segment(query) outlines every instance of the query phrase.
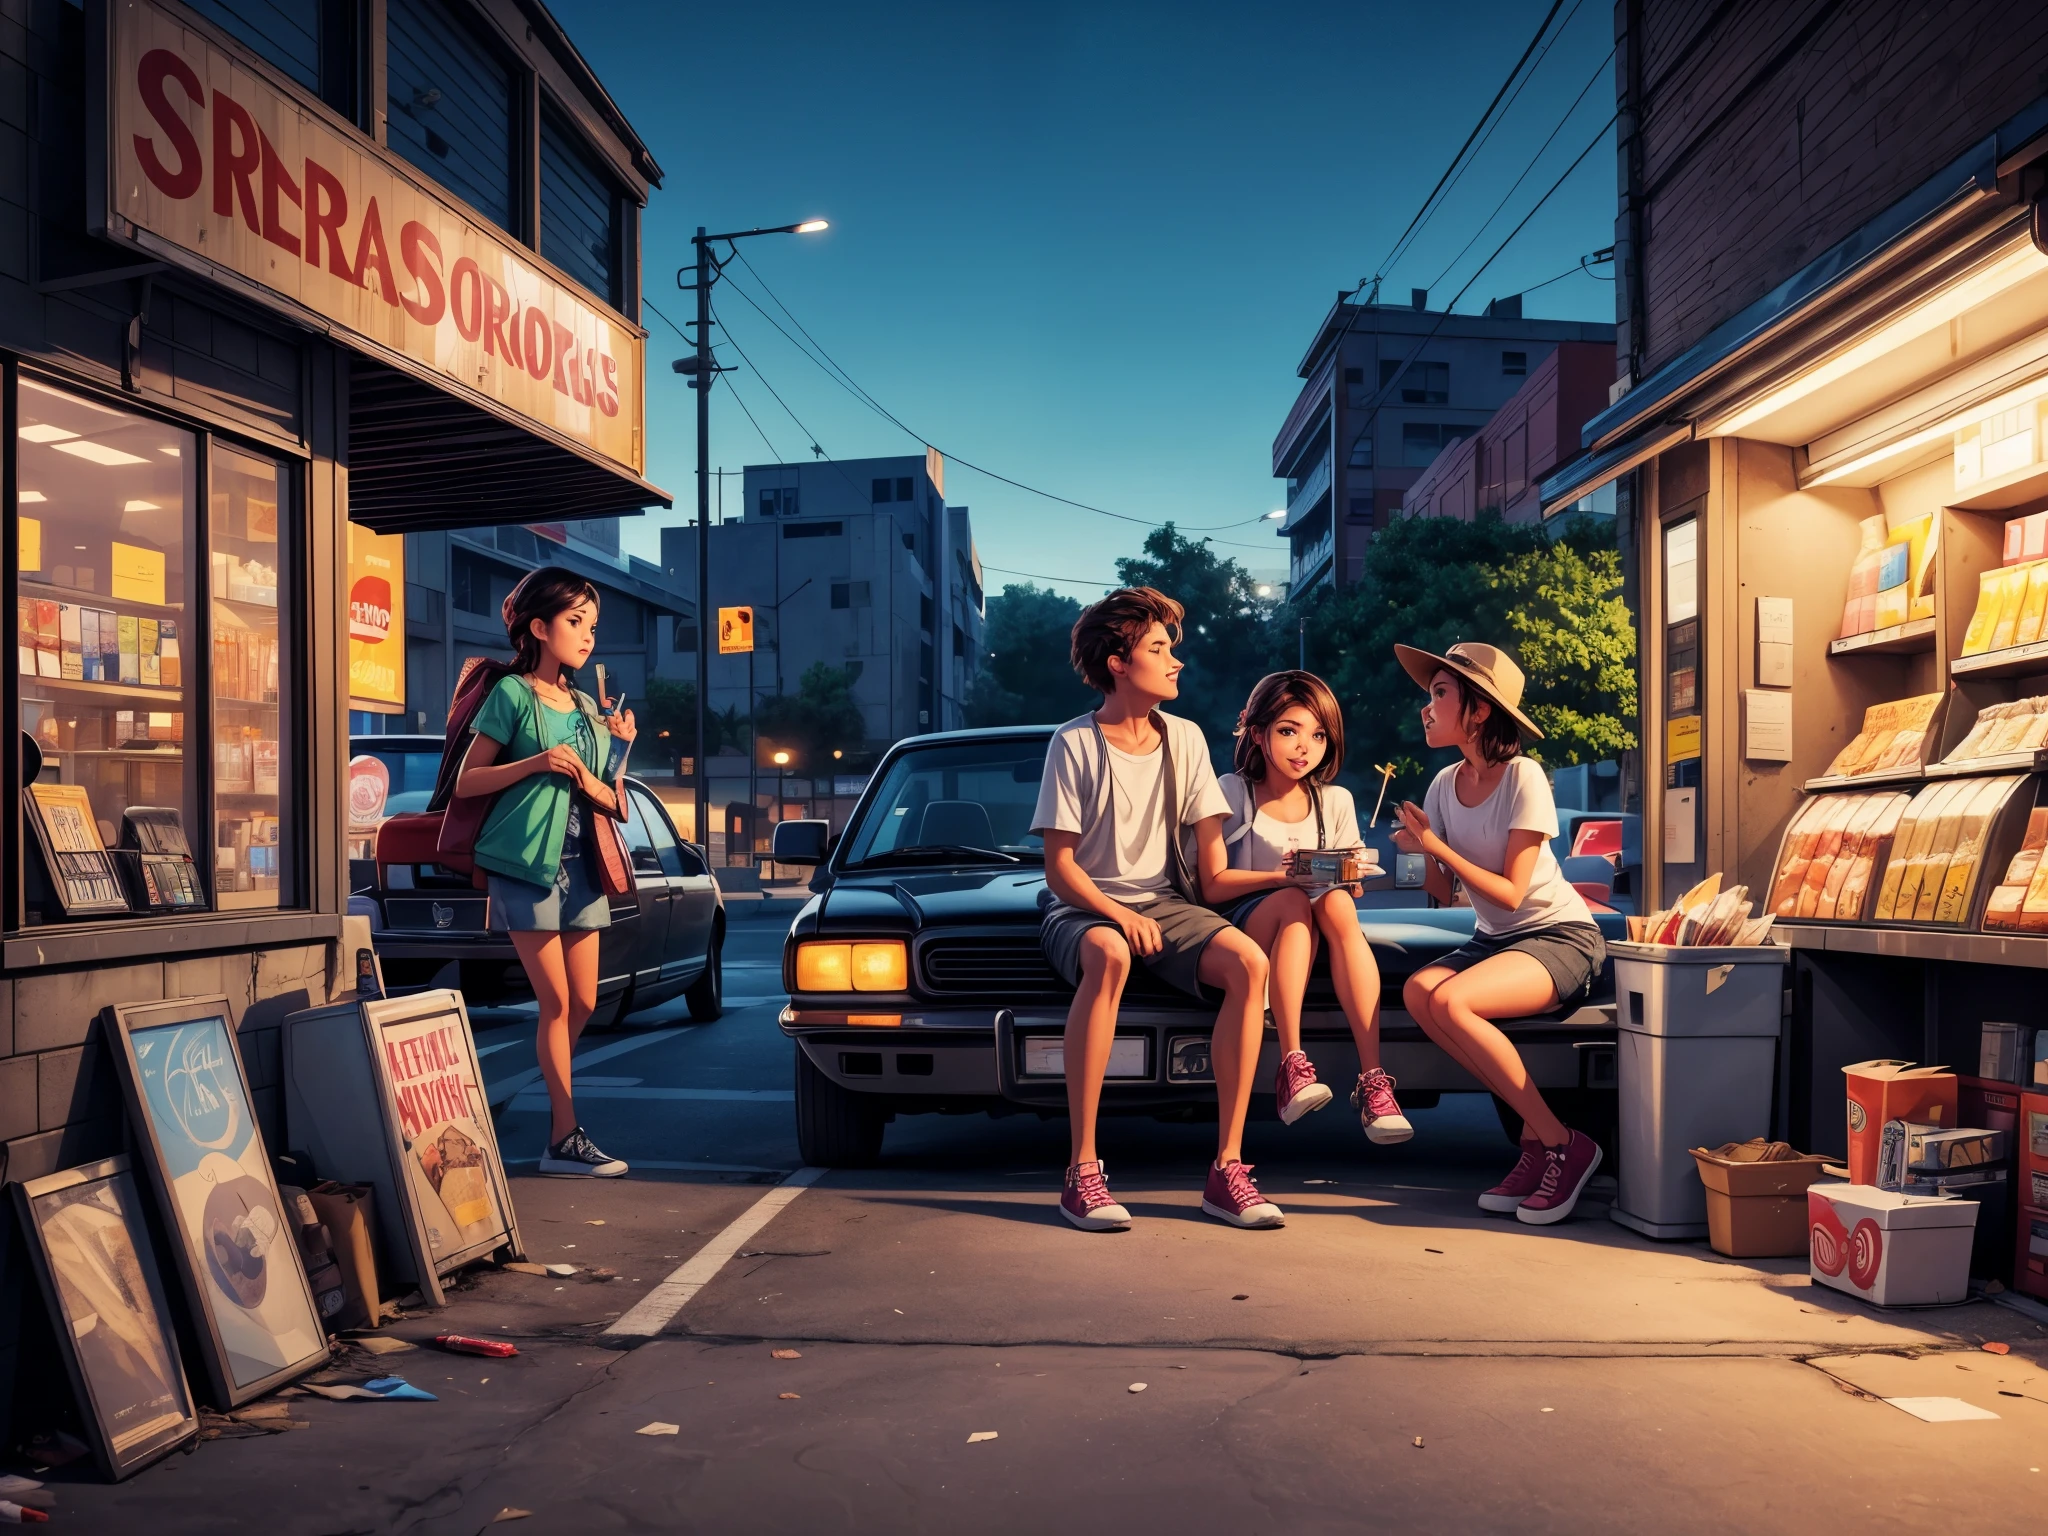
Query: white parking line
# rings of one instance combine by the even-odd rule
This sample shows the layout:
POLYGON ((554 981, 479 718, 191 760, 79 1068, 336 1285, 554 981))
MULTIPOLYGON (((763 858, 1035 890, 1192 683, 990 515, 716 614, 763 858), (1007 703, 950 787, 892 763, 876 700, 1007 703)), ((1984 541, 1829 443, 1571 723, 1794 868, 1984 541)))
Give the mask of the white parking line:
MULTIPOLYGON (((574 1080, 576 1099, 721 1101, 730 1102, 792 1102, 794 1095, 792 1090, 748 1090, 682 1087, 609 1085, 600 1081, 574 1080)), ((523 1091, 512 1100, 512 1107, 519 1110, 548 1103, 545 1090, 539 1092, 523 1091)))
POLYGON ((808 1166, 795 1170, 780 1184, 770 1190, 624 1314, 606 1330, 606 1337, 649 1338, 658 1335, 741 1248, 828 1170, 808 1166))
MULTIPOLYGON (((572 1075, 587 1067, 690 1033, 689 1029, 679 1026, 651 1031, 584 1052, 571 1060, 572 1075)), ((504 1080, 486 1085, 487 1102, 495 1108, 527 1086, 540 1080, 543 1074, 538 1066, 504 1080)))

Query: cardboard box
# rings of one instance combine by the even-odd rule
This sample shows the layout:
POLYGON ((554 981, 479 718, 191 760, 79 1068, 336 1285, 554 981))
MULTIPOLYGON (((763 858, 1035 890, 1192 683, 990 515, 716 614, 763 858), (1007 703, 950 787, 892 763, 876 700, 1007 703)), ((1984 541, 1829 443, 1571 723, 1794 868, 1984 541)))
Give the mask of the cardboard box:
POLYGON ((1765 1145, 1760 1141, 1716 1149, 1691 1148, 1705 1192, 1710 1244, 1716 1252, 1733 1257, 1794 1257, 1807 1252, 1806 1190, 1820 1177, 1827 1158, 1817 1154, 1799 1154, 1773 1161, 1756 1160, 1765 1145))
POLYGON ((1855 1184, 1814 1184, 1808 1192, 1811 1279, 1880 1306, 1932 1305, 1960 1301, 1967 1298, 1970 1254, 1978 1208, 1974 1202, 1908 1195, 1855 1184))
POLYGON ((1947 1126, 1956 1124, 1958 1084, 1955 1074, 1942 1066, 1917 1067, 1906 1061, 1878 1059, 1844 1067, 1847 1094, 1848 1165, 1854 1184, 1876 1186, 1882 1129, 1888 1120, 1931 1122, 1947 1126))
POLYGON ((2005 1082, 2020 1082, 2021 1026, 2015 1023, 1985 1021, 1980 1025, 1980 1049, 1977 1075, 1982 1078, 2005 1082))

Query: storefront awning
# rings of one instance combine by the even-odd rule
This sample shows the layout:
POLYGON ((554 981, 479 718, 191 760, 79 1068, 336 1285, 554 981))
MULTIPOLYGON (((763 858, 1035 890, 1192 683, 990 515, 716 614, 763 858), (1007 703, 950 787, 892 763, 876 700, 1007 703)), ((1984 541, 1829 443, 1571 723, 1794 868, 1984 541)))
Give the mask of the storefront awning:
POLYGON ((636 515, 649 506, 670 507, 673 499, 660 488, 564 440, 553 439, 396 368, 360 356, 353 361, 348 450, 350 520, 384 533, 636 515))
POLYGON ((1668 449, 1690 440, 1694 434, 1690 423, 1656 424, 1599 452, 1584 454, 1564 465, 1540 483, 1539 491, 1543 514, 1547 517, 1590 495, 1668 449))

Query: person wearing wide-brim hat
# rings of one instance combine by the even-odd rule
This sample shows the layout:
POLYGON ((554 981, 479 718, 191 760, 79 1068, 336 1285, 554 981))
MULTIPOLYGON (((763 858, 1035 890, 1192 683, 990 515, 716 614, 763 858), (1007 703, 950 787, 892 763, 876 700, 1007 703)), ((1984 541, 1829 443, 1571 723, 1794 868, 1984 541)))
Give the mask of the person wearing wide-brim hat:
POLYGON ((1568 1217, 1602 1156, 1592 1139, 1565 1126, 1549 1108, 1512 1042, 1492 1021, 1548 1013, 1584 1000, 1605 961, 1604 941, 1585 901, 1567 881, 1549 843, 1559 831, 1554 801, 1542 768, 1521 753, 1523 736, 1541 740, 1542 732, 1522 709, 1524 675, 1511 654, 1489 645, 1461 641, 1440 654, 1396 644, 1396 658, 1428 696, 1420 714, 1429 747, 1457 749, 1461 759, 1435 776, 1420 807, 1409 801, 1398 806, 1397 847, 1425 856, 1425 887, 1434 900, 1449 903, 1459 882, 1475 913, 1474 940, 1412 975, 1403 987, 1405 1005, 1426 1032, 1481 1083, 1516 1110, 1523 1122, 1521 1157, 1506 1179, 1478 1198, 1483 1210, 1514 1213, 1526 1224, 1548 1224, 1568 1217))

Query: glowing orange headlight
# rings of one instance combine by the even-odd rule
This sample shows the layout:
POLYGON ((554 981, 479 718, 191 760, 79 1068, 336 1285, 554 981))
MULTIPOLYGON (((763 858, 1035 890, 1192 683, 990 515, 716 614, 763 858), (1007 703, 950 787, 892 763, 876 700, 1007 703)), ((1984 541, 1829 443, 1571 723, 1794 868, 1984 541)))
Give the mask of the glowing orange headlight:
POLYGON ((899 940, 846 943, 816 942, 799 944, 796 960, 796 990, 804 992, 899 992, 907 990, 907 947, 899 940))

